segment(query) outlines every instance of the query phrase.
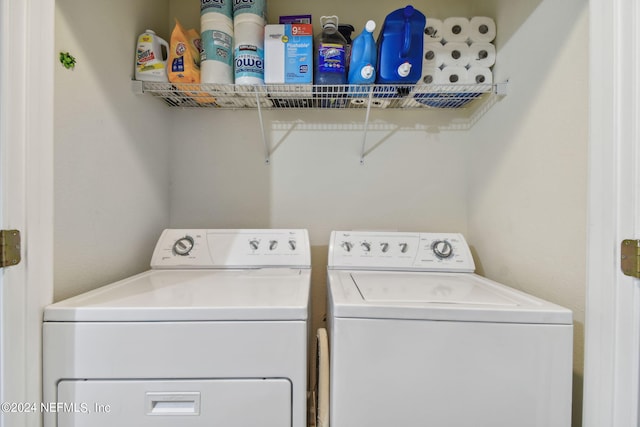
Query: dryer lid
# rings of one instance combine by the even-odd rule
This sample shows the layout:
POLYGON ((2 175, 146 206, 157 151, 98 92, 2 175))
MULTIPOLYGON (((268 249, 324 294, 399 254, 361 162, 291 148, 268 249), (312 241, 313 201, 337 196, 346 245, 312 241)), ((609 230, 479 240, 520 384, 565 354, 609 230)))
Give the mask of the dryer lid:
POLYGON ((572 314, 569 310, 472 273, 398 272, 372 271, 329 271, 329 297, 333 316, 347 318, 436 320, 550 324, 572 324, 572 314))
POLYGON ((111 322, 166 321, 225 321, 306 320, 308 316, 308 305, 310 285, 310 271, 306 269, 291 269, 270 268, 266 269, 228 270, 151 270, 57 303, 45 308, 44 321, 90 322, 99 321, 111 322))

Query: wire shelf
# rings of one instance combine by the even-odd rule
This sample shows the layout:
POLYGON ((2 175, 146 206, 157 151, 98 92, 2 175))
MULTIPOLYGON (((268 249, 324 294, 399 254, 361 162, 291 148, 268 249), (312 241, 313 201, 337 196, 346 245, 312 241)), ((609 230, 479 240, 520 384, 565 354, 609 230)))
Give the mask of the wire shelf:
POLYGON ((187 84, 169 83, 143 82, 134 81, 134 92, 145 93, 162 98, 168 105, 176 107, 234 109, 369 109, 373 108, 386 109, 456 109, 469 107, 473 101, 488 93, 500 93, 499 84, 447 85, 268 85, 254 85, 187 84))

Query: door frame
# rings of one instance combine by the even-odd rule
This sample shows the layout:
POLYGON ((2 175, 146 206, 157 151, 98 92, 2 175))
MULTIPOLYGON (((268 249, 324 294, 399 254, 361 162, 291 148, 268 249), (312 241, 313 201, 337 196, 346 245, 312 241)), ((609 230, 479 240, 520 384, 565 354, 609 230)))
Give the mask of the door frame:
POLYGON ((640 420, 638 415, 640 346, 640 281, 623 275, 620 269, 620 243, 624 238, 639 239, 640 191, 639 173, 640 111, 640 52, 640 37, 636 29, 640 11, 636 0, 590 0, 590 120, 588 236, 587 282, 583 427, 637 427, 640 420))
MULTIPOLYGON (((20 230, 22 235, 21 250, 22 262, 18 265, 0 270, 0 379, 0 402, 41 402, 42 331, 42 308, 53 299, 53 156, 54 24, 55 0, 0 0, 0 163, 0 225, 4 228, 20 230)), ((0 427, 36 427, 42 425, 39 407, 36 413, 14 413, 0 412, 0 427)))

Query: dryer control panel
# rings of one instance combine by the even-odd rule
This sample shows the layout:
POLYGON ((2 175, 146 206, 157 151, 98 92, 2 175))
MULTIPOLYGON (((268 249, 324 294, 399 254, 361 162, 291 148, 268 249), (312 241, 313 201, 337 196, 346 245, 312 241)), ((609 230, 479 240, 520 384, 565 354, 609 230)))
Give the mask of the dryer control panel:
POLYGON ((150 267, 157 269, 169 268, 258 268, 273 267, 310 268, 310 244, 307 230, 299 229, 242 229, 230 230, 224 229, 167 229, 162 234, 155 248, 150 267))
POLYGON ((472 272, 476 269, 471 252, 463 236, 458 233, 385 232, 350 231, 334 231, 331 235, 329 250, 329 269, 401 270, 420 271, 441 271, 472 272))

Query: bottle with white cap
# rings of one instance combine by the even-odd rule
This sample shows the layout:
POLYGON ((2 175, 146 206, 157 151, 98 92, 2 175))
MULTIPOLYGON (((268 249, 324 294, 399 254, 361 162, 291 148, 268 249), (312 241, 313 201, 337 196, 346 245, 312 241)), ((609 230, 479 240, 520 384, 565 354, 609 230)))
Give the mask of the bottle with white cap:
POLYGON ((348 84, 374 84, 376 77, 377 53, 376 43, 373 36, 373 32, 377 26, 373 20, 369 20, 366 24, 364 29, 353 41, 351 53, 351 59, 348 77, 348 84))
POLYGON ((389 14, 385 19, 378 38, 378 50, 377 83, 384 84, 414 84, 422 77, 422 63, 424 52, 424 31, 426 24, 426 16, 412 6, 408 5, 389 14))
POLYGON ((147 30, 138 37, 137 42, 135 56, 135 79, 141 81, 168 82, 168 76, 166 68, 169 50, 169 44, 163 39, 156 35, 155 31, 147 30))
POLYGON ((315 55, 315 62, 314 83, 318 85, 342 85, 347 83, 346 64, 346 50, 347 41, 338 30, 338 16, 322 16, 320 19, 322 27, 322 33, 316 38, 315 55))

